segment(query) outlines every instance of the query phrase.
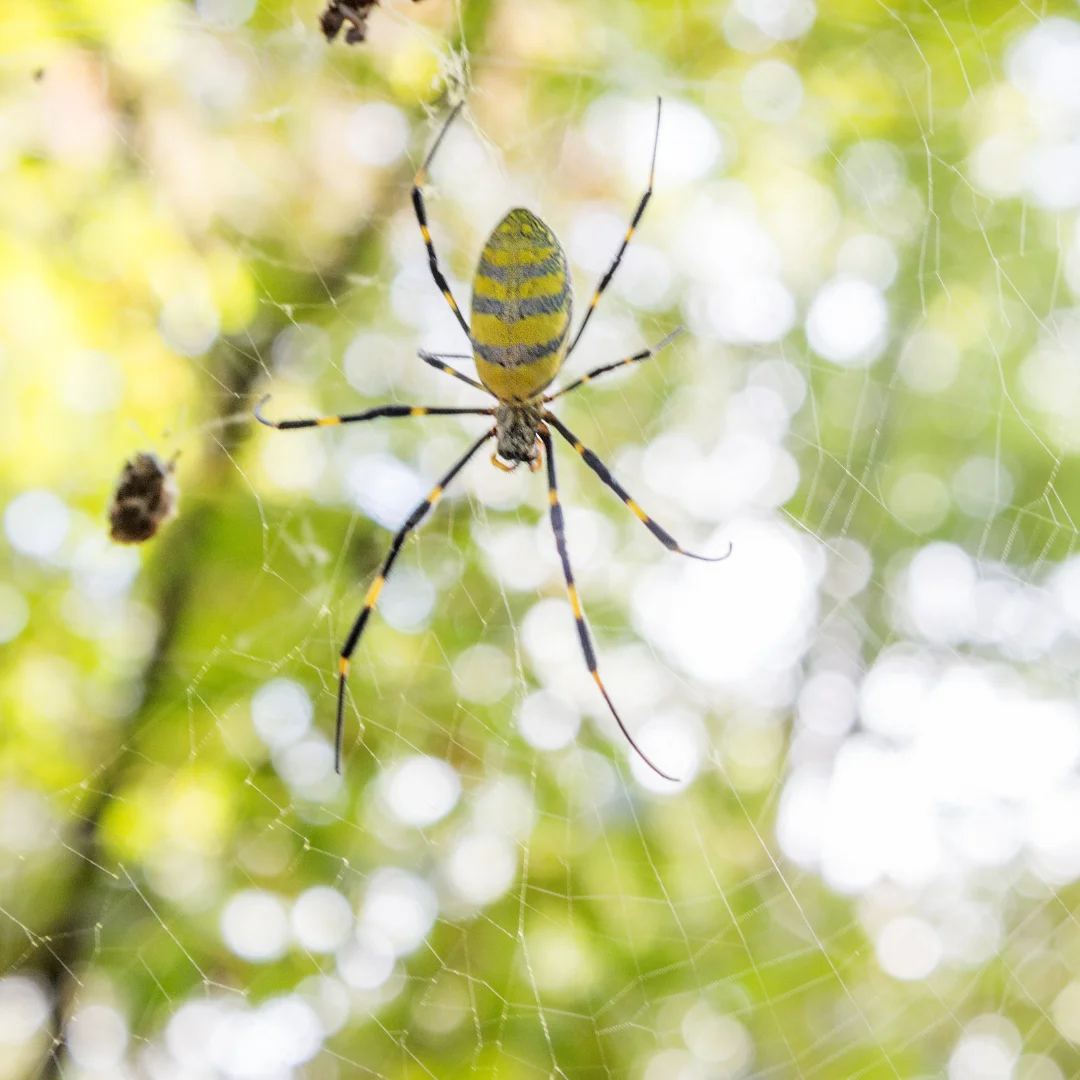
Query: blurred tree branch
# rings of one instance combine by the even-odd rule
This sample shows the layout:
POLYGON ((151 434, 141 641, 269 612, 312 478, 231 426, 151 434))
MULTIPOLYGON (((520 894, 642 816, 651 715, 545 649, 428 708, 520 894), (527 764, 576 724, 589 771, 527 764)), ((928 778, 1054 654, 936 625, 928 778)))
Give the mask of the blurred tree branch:
MULTIPOLYGON (((143 702, 119 731, 118 747, 139 742, 141 728, 157 712, 161 687, 173 665, 173 646, 184 621, 204 551, 204 539, 210 531, 218 506, 225 504, 237 476, 231 457, 249 435, 250 425, 230 422, 238 408, 248 409, 263 366, 246 339, 220 340, 214 348, 209 366, 219 412, 207 422, 201 457, 202 471, 197 487, 203 498, 186 498, 179 518, 159 537, 155 560, 160 571, 155 606, 161 631, 144 673, 143 702)), ((124 785, 125 773, 138 756, 117 753, 88 792, 73 836, 68 841, 70 871, 65 887, 70 900, 57 924, 41 937, 46 960, 41 969, 52 1001, 54 1038, 39 1076, 46 1080, 62 1080, 66 1022, 84 970, 95 946, 97 921, 109 891, 116 888, 117 876, 109 872, 100 841, 101 817, 110 800, 124 785)), ((333 309, 357 262, 381 242, 383 222, 393 213, 412 178, 412 166, 407 160, 384 181, 366 224, 356 232, 332 267, 316 268, 299 285, 303 290, 325 291, 328 311, 333 309)), ((283 308, 271 305, 276 314, 271 337, 290 324, 283 308)), ((193 486, 194 478, 184 480, 185 489, 193 486)))

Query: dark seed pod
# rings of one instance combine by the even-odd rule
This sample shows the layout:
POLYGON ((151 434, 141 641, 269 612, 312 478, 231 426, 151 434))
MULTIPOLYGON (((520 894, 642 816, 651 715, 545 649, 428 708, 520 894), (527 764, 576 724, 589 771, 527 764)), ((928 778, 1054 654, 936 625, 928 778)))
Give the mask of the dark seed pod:
POLYGON ((130 544, 142 543, 155 536, 160 527, 176 514, 179 493, 175 478, 175 459, 165 463, 155 454, 141 452, 125 463, 108 509, 111 539, 117 543, 130 544))
POLYGON ((368 17, 380 0, 330 0, 320 17, 320 28, 329 43, 335 40, 346 21, 350 24, 343 39, 350 45, 362 43, 366 38, 368 17))
POLYGON ((320 27, 328 42, 332 42, 338 34, 344 21, 344 16, 335 3, 331 3, 320 17, 320 27))

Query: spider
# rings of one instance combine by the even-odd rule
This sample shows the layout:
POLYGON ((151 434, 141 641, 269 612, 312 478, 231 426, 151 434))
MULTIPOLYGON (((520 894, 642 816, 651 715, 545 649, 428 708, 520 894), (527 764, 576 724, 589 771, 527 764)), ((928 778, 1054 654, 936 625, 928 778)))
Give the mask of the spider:
POLYGON ((335 769, 341 773, 346 687, 350 661, 402 545, 466 464, 492 437, 496 441, 491 463, 508 472, 523 464, 539 472, 546 457, 551 523, 585 662, 618 726, 634 751, 653 771, 668 780, 677 780, 654 764, 635 741, 616 710, 600 676, 594 647, 575 584, 566 547, 563 513, 558 496, 552 429, 565 439, 606 486, 612 490, 655 537, 671 551, 702 561, 722 561, 731 551, 712 558, 687 551, 637 504, 593 451, 585 446, 546 406, 607 372, 654 357, 681 331, 680 327, 649 348, 592 370, 550 394, 544 393, 578 343, 600 298, 611 281, 652 195, 662 102, 659 98, 648 184, 615 257, 598 284, 578 331, 571 336, 572 299, 570 270, 565 252, 550 228, 526 208, 512 208, 493 230, 484 247, 474 276, 471 327, 463 315, 440 268, 428 226, 422 187, 435 154, 463 105, 454 107, 416 175, 412 186, 412 202, 428 256, 430 272, 471 345, 479 382, 450 366, 441 356, 419 351, 420 360, 495 398, 496 405, 486 408, 429 407, 392 404, 350 414, 272 421, 263 416, 264 396, 254 410, 260 423, 281 430, 362 422, 383 417, 474 415, 493 417, 493 426, 476 440, 409 516, 394 536, 388 552, 340 651, 335 740, 335 769))

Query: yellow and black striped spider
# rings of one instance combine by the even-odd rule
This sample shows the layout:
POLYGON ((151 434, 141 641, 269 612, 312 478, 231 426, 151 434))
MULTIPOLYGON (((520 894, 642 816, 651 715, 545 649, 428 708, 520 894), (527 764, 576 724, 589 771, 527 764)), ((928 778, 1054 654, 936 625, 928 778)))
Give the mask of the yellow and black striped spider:
POLYGON ((527 209, 513 208, 494 229, 483 248, 473 281, 472 324, 465 320, 441 270, 428 227, 421 187, 433 158, 462 105, 454 108, 416 175, 412 190, 412 200, 434 279, 470 342, 480 383, 453 368, 440 357, 420 351, 421 360, 497 399, 489 408, 419 407, 388 405, 346 415, 272 421, 262 415, 263 398, 254 412, 259 422, 281 430, 362 422, 381 417, 440 415, 474 415, 494 417, 494 425, 480 436, 409 516, 397 533, 341 650, 335 736, 335 768, 341 771, 346 683, 350 660, 402 545, 461 469, 490 438, 497 441, 491 462, 509 472, 523 463, 538 472, 546 455, 551 522, 585 661, 617 724, 634 750, 658 775, 675 780, 646 757, 618 715, 599 674, 595 651, 572 576, 557 488, 551 429, 561 435, 601 479, 669 550, 703 561, 721 561, 731 552, 712 558, 688 552, 641 509, 598 458, 547 407, 549 403, 606 372, 653 357, 681 331, 676 329, 652 347, 597 368, 550 394, 544 393, 578 343, 598 300, 609 284, 652 195, 661 108, 659 99, 648 187, 641 198, 619 250, 598 285, 579 328, 571 339, 571 277, 565 252, 549 227, 527 209))

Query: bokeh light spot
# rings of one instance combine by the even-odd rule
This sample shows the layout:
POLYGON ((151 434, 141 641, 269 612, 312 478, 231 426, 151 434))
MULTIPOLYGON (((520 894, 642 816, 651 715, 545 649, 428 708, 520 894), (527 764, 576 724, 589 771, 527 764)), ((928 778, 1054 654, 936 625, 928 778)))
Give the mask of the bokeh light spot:
POLYGON ((359 917, 359 926, 379 935, 388 942, 395 955, 406 955, 414 951, 424 940, 434 923, 438 908, 437 896, 431 886, 423 879, 406 871, 391 867, 378 870, 369 882, 359 917))
POLYGON ((393 815, 403 824, 416 828, 425 828, 441 820, 451 812, 457 803, 461 790, 461 782, 457 772, 444 760, 422 755, 413 755, 394 763, 381 776, 379 789, 383 800, 393 815))
POLYGON ((937 966, 941 958, 942 948, 940 939, 934 928, 924 920, 913 916, 902 916, 889 921, 878 936, 876 947, 876 955, 882 970, 896 979, 908 981, 926 978, 937 966))
POLYGON ((454 682, 459 693, 465 700, 481 704, 491 704, 504 698, 513 685, 513 670, 510 660, 503 651, 491 645, 479 644, 466 649, 454 661, 453 670, 454 682))
POLYGON ((264 743, 273 749, 285 748, 299 741, 310 728, 315 710, 305 687, 289 679, 274 679, 260 687, 252 697, 251 714, 255 730, 264 743))
POLYGON ((885 345, 888 326, 888 311, 880 291, 867 281, 847 276, 838 276, 825 284, 813 299, 806 321, 806 332, 811 347, 821 356, 843 366, 868 366, 879 357, 885 345))
POLYGON ((561 749, 573 742, 577 735, 581 720, 580 713, 569 700, 553 693, 542 690, 529 695, 519 707, 517 720, 519 730, 526 741, 537 749, 549 751, 561 749))
POLYGON ((43 1026, 49 1015, 48 1001, 42 988, 37 982, 27 977, 14 975, 0 978, 0 1046, 19 1046, 29 1041, 43 1026))
POLYGON ((479 831, 463 834, 453 846, 446 864, 447 877, 456 894, 464 901, 478 906, 488 904, 498 899, 511 887, 517 870, 517 844, 509 838, 494 832, 479 831))
POLYGON ((782 123, 792 118, 801 106, 804 94, 802 80, 798 72, 789 64, 781 60, 769 59, 757 63, 746 72, 741 87, 743 103, 750 115, 765 122, 782 123))
POLYGON ((385 102, 369 102, 357 107, 350 118, 346 130, 346 142, 352 156, 362 164, 377 167, 386 167, 395 163, 404 153, 409 137, 409 127, 406 119, 400 108, 385 102))
POLYGON ((102 1071, 115 1068, 123 1060, 128 1040, 128 1028, 124 1017, 113 1007, 106 1005, 90 1005, 75 1012, 68 1023, 66 1033, 67 1049, 73 1059, 85 1069, 102 1071))
POLYGON ((258 889, 241 890, 231 897, 221 913, 220 930, 225 944, 237 955, 252 962, 269 962, 284 955, 289 931, 289 919, 284 903, 274 894, 258 889))
POLYGON ((42 559, 48 559, 56 554, 67 536, 70 525, 70 513, 66 504, 52 492, 44 490, 31 490, 18 495, 10 501, 4 512, 4 526, 7 537, 13 548, 23 554, 42 559))

